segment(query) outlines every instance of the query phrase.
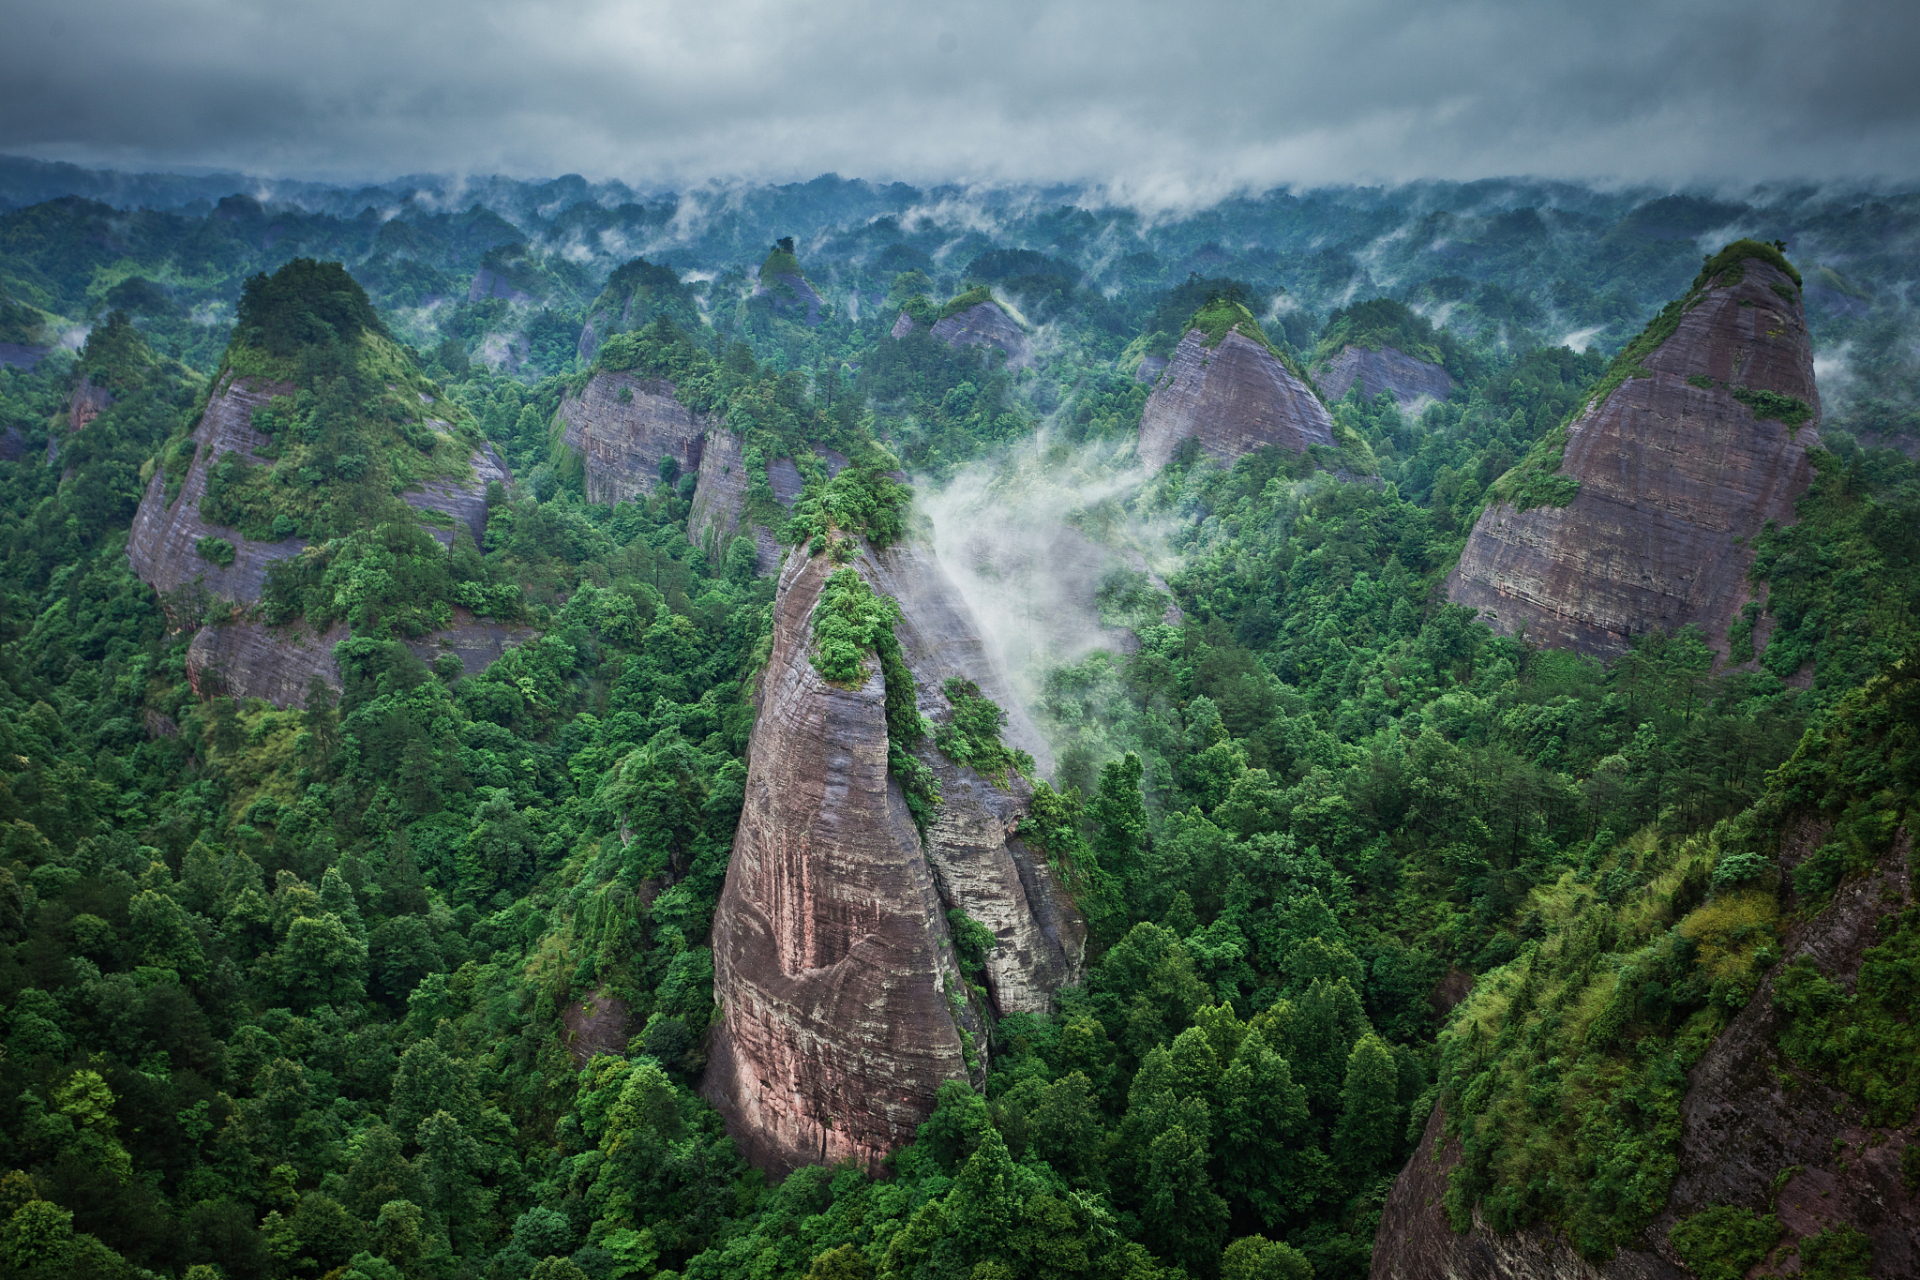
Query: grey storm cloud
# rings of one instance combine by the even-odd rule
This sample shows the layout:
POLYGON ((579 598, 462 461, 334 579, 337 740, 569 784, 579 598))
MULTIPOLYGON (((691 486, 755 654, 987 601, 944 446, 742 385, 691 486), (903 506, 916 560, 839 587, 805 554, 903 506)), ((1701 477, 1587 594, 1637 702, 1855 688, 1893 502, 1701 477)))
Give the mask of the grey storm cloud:
POLYGON ((548 175, 571 171, 649 184, 732 177, 788 180, 830 171, 877 179, 1100 183, 1131 199, 1176 203, 1280 184, 1526 175, 1624 181, 1909 180, 1920 175, 1920 6, 1909 0, 1748 1, 1366 0, 1271 3, 987 0, 952 4, 703 0, 331 0, 67 0, 59 5, 11 0, 0 52, 0 151, 118 166, 240 168, 264 174, 368 179, 412 172, 548 175))

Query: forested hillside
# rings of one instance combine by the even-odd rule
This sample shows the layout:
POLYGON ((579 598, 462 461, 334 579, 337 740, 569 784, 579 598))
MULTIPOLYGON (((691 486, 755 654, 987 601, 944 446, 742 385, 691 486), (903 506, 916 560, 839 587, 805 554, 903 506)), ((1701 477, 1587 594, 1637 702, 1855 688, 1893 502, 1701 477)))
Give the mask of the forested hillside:
POLYGON ((937 193, 822 178, 685 218, 675 197, 497 182, 468 192, 285 190, 277 203, 190 190, 132 211, 65 195, 0 212, 0 556, 0 1274, 334 1280, 1054 1277, 1343 1280, 1385 1273, 1396 1183, 1451 1151, 1428 1206, 1456 1232, 1553 1234, 1594 1267, 1635 1250, 1716 1277, 1736 1258, 1828 1277, 1903 1274, 1913 1209, 1862 1210, 1883 1183, 1843 1184, 1849 1158, 1919 1185, 1907 871, 1920 755, 1920 444, 1909 298, 1914 197, 1735 204, 1671 195, 1429 187, 1236 200, 1180 219, 1008 199, 943 223, 937 193), (884 700, 882 758, 920 837, 965 769, 1020 797, 1018 830, 1085 918, 1084 976, 1035 1010, 991 1016, 993 934, 963 910, 947 913, 968 1060, 882 1166, 814 1165, 769 1180, 701 1094, 716 1026, 714 933, 789 572, 762 576, 753 529, 828 582, 806 624, 820 681, 884 700), (1642 630, 1608 660, 1496 631, 1446 591, 1471 531, 1565 436, 1761 245, 1700 267, 1735 227, 1786 242, 1821 384, 1809 489, 1748 542, 1754 600, 1725 636, 1642 630), (934 721, 901 656, 902 612, 853 571, 891 546, 932 546, 957 475, 980 528, 1042 493, 1061 547, 1108 548, 1070 598, 1102 643, 1040 650, 1019 708, 948 680, 934 721), (1690 1071, 1752 1010, 1786 1091, 1828 1089, 1845 1116, 1827 1211, 1783 1159, 1772 1193, 1699 1191, 1683 1122, 1690 1071), (1335 444, 1210 453, 1191 435, 1149 476, 1133 451, 1159 372, 1195 332, 1209 352, 1235 333, 1323 408, 1335 444), (699 424, 697 467, 665 457, 616 504, 588 501, 601 454, 568 445, 566 405, 602 393, 613 424, 644 395, 699 424), (188 655, 197 632, 330 633, 331 657, 291 705, 237 696, 188 655), (209 527, 164 593, 129 545, 143 498, 209 527), (1323 387, 1334 361, 1389 349, 1440 374, 1415 394, 1323 387), (1870 884, 1884 922, 1842 962, 1796 947, 1870 884), (237 386, 256 396, 254 460, 199 449, 195 434, 237 386), (481 616, 514 636, 489 663, 422 655, 424 637, 481 616), (456 480, 484 492, 473 529, 420 497, 456 480), (207 590, 219 571, 258 552, 265 583, 251 599, 207 590), (1013 748, 1009 713, 1038 725, 1052 768, 1013 748), (461 470, 484 447, 511 475, 488 485, 461 470), (714 485, 733 498, 729 537, 711 537, 714 485))

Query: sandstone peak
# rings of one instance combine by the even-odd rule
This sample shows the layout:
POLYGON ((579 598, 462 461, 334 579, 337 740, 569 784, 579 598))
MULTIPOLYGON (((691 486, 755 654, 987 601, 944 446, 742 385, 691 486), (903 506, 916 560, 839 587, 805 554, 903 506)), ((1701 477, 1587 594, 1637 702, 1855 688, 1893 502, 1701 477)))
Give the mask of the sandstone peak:
POLYGON ((1182 440, 1196 438, 1205 452, 1225 463, 1269 444, 1300 453, 1314 446, 1337 447, 1330 413, 1303 376, 1282 357, 1244 306, 1221 298, 1196 311, 1143 409, 1138 448, 1140 461, 1153 473, 1165 466, 1182 440))
MULTIPOLYGON (((913 1137, 945 1080, 985 1078, 984 1014, 1040 1009, 1079 972, 1085 925, 1046 865, 1015 835, 1031 794, 1016 772, 997 781, 949 761, 925 741, 912 752, 940 788, 940 803, 922 832, 890 759, 887 664, 870 660, 862 679, 830 683, 812 661, 815 613, 836 565, 801 548, 789 554, 780 573, 772 654, 762 676, 744 805, 713 933, 716 996, 723 1011, 703 1087, 754 1164, 780 1173, 801 1164, 851 1159, 870 1167, 913 1137), (958 960, 948 912, 963 911, 993 937, 983 961, 985 998, 971 992, 958 960)), ((899 605, 894 633, 922 715, 941 717, 947 680, 968 679, 1011 714, 1005 735, 1016 747, 1045 750, 994 669, 964 604, 929 552, 901 545, 861 552, 850 566, 873 591, 899 605)))
MULTIPOLYGON (((1746 577, 1753 558, 1752 540, 1768 522, 1792 523, 1795 501, 1812 482, 1808 451, 1819 446, 1819 402, 1797 271, 1771 246, 1741 240, 1710 260, 1687 294, 1667 307, 1621 354, 1574 421, 1545 438, 1496 485, 1447 584, 1450 601, 1474 606, 1496 630, 1603 657, 1624 652, 1634 634, 1697 625, 1720 654, 1742 661, 1752 654, 1729 638, 1729 629, 1755 592, 1746 577)), ((1751 643, 1763 649, 1768 622, 1761 617, 1751 643)))
POLYGON ((806 278, 794 251, 794 240, 784 236, 774 245, 760 268, 752 293, 753 298, 769 297, 777 314, 805 322, 810 328, 821 324, 825 301, 806 278))

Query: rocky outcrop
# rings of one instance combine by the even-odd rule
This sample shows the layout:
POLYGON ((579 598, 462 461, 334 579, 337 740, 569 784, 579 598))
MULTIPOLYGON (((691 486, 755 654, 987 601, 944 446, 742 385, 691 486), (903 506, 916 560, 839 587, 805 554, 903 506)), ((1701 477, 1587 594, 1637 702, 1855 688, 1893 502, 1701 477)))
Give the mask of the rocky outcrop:
POLYGON ((817 327, 822 321, 826 302, 803 275, 788 273, 773 275, 771 285, 764 280, 756 281, 752 293, 753 297, 770 297, 775 313, 787 318, 803 322, 810 327, 817 327))
POLYGON ((1150 474, 1164 467, 1182 440, 1197 437, 1204 452, 1226 463, 1269 444, 1299 453, 1315 445, 1335 447, 1331 417, 1314 393, 1263 345, 1234 330, 1210 347, 1205 334, 1196 328, 1184 336, 1143 410, 1137 454, 1150 474))
POLYGON ((229 451, 256 465, 272 465, 257 452, 270 444, 250 423, 255 410, 265 407, 274 396, 291 393, 291 386, 230 377, 211 399, 193 435, 195 454, 174 501, 167 503, 165 469, 157 466, 133 520, 127 553, 138 576, 166 597, 197 580, 210 596, 250 605, 259 599, 265 584, 268 564, 300 553, 307 543, 295 537, 278 542, 248 542, 231 529, 208 524, 199 517, 210 467, 229 451), (221 538, 235 548, 234 560, 224 567, 201 558, 194 547, 200 538, 221 538))
POLYGON ((54 349, 50 346, 43 346, 9 343, 0 343, 0 367, 14 367, 31 371, 54 349))
POLYGON ((1165 357, 1153 356, 1144 356, 1135 371, 1135 381, 1143 385, 1152 386, 1157 382, 1169 363, 1165 357))
POLYGON ((659 481, 661 459, 672 456, 684 474, 698 471, 708 424, 679 401, 672 382, 637 378, 627 373, 598 372, 578 395, 564 398, 557 413, 565 423, 563 442, 583 458, 587 501, 611 504, 649 494, 659 481))
POLYGON ((1754 537, 1767 522, 1792 523, 1795 502, 1812 481, 1807 451, 1818 446, 1819 407, 1807 327, 1790 278, 1767 262, 1749 257, 1739 283, 1703 289, 1665 342, 1643 360, 1648 376, 1630 377, 1571 424, 1559 472, 1580 485, 1570 504, 1518 510, 1508 502, 1491 503, 1479 519, 1448 582, 1449 600, 1472 606, 1503 635, 1524 629, 1533 641, 1605 657, 1624 652, 1634 634, 1695 624, 1724 656, 1728 650, 1727 627, 1754 592, 1747 580, 1754 537), (1761 418, 1734 393, 1771 393, 1804 403, 1811 417, 1796 430, 1773 418, 1761 418))
MULTIPOLYGON (((137 576, 160 592, 178 626, 199 613, 197 595, 241 606, 241 617, 224 625, 199 627, 188 649, 187 664, 191 685, 205 696, 260 697, 280 707, 299 706, 315 673, 337 688, 342 682, 331 648, 348 633, 342 624, 316 635, 301 622, 270 628, 247 612, 260 600, 272 562, 299 554, 309 544, 300 538, 265 543, 246 540, 235 529, 209 524, 199 516, 210 466, 230 451, 257 465, 273 465, 259 451, 269 443, 251 424, 253 412, 291 387, 231 377, 214 395, 193 434, 195 453, 175 498, 168 503, 165 469, 157 466, 135 515, 127 552, 137 576), (224 566, 202 558, 196 547, 202 538, 219 538, 234 550, 233 560, 224 566)), ((484 543, 486 514, 485 492, 488 481, 510 482, 505 466, 489 445, 472 454, 472 479, 441 478, 402 496, 414 509, 444 511, 484 543)), ((428 662, 444 651, 458 653, 468 674, 481 670, 507 648, 533 634, 530 630, 479 622, 464 610, 456 609, 454 626, 409 643, 428 662)), ((457 531, 434 528, 435 537, 450 545, 457 531)))
MULTIPOLYGON (((871 1168, 914 1134, 946 1079, 981 1078, 986 1047, 978 1012, 957 962, 945 913, 963 908, 997 938, 986 967, 987 996, 999 1011, 1045 1008, 1054 989, 1078 976, 1085 926, 1047 868, 1017 837, 1029 793, 1016 778, 1004 788, 923 748, 942 783, 943 801, 922 845, 898 781, 889 774, 884 681, 876 663, 858 687, 827 685, 811 662, 812 614, 833 563, 799 549, 784 560, 777 598, 773 652, 764 672, 750 751, 746 799, 713 932, 717 997, 722 1010, 703 1087, 754 1164, 779 1173, 801 1164, 851 1159, 871 1168)), ((904 617, 896 630, 928 716, 944 713, 941 685, 950 674, 974 679, 990 696, 1007 697, 970 620, 931 558, 911 548, 894 548, 853 562, 875 588, 900 600, 904 617)), ((1024 715, 1016 715, 1008 738, 1040 745, 1024 715)))
POLYGON ((1348 344, 1333 358, 1314 370, 1314 378, 1330 401, 1337 402, 1357 383, 1368 399, 1383 393, 1391 393, 1404 411, 1425 400, 1444 401, 1457 384, 1441 366, 1408 355, 1393 347, 1371 350, 1363 346, 1348 344))
MULTIPOLYGON (((724 429, 712 430, 703 445, 697 483, 689 516, 689 538, 706 552, 711 562, 718 563, 741 531, 749 480, 740 437, 724 429)), ((789 511, 803 489, 804 479, 793 458, 777 458, 767 466, 767 482, 779 507, 789 511)), ((776 530, 765 523, 753 522, 746 529, 756 542, 757 573, 763 576, 776 572, 787 550, 777 538, 776 530)), ((849 459, 835 451, 817 446, 813 450, 831 479, 849 464, 849 459)))
POLYGON ((904 309, 899 315, 890 331, 890 336, 897 340, 903 338, 915 330, 916 326, 911 316, 904 309))
POLYGON ((1025 334, 999 306, 992 302, 982 302, 938 321, 931 328, 931 336, 952 346, 969 345, 986 347, 1004 352, 1008 368, 1024 367, 1032 363, 1031 347, 1025 334))
POLYGON ((516 303, 527 303, 534 300, 531 295, 513 285, 510 281, 490 267, 482 265, 476 272, 468 293, 468 301, 474 302, 497 298, 516 303))
MULTIPOLYGON (((484 545, 487 516, 486 489, 493 482, 509 487, 512 479, 505 463, 488 443, 473 452, 470 459, 475 479, 466 481, 444 478, 427 482, 418 490, 402 493, 402 499, 417 510, 441 512, 466 527, 478 548, 484 545)), ((429 531, 444 545, 451 545, 455 537, 455 530, 429 526, 429 531)))
POLYGON ((344 622, 317 634, 300 622, 273 629, 258 621, 240 621, 221 626, 203 626, 197 631, 188 649, 186 664, 190 685, 199 697, 227 696, 260 697, 280 708, 303 706, 312 677, 317 675, 336 690, 343 684, 332 648, 351 633, 344 622))
MULTIPOLYGON (((1532 1276, 1576 1280, 1677 1280, 1689 1276, 1668 1237, 1674 1223, 1713 1206, 1729 1205, 1777 1215, 1790 1242, 1846 1222, 1871 1238, 1875 1277, 1911 1276, 1920 1268, 1920 1202, 1901 1185, 1901 1158, 1908 1140, 1900 1130, 1870 1127, 1856 1101, 1779 1054, 1780 1013, 1771 997, 1779 963, 1763 978, 1755 995, 1691 1070, 1681 1108, 1678 1171, 1665 1208, 1634 1244, 1601 1263, 1582 1260, 1564 1236, 1541 1224, 1503 1236, 1478 1219, 1468 1233, 1452 1233, 1442 1204, 1447 1178, 1462 1156, 1459 1140, 1445 1135, 1443 1112, 1435 1110, 1418 1149, 1387 1198, 1373 1254, 1372 1280, 1503 1280, 1532 1276)), ((1881 921, 1912 905, 1911 831, 1902 829, 1872 873, 1842 885, 1829 908, 1792 928, 1783 944, 1783 960, 1807 956, 1836 984, 1852 987, 1865 950, 1883 940, 1881 921)), ((1781 845, 1780 866, 1785 874, 1824 841, 1828 824, 1805 818, 1789 826, 1781 845)))
POLYGON ((54 463, 66 437, 81 430, 113 404, 114 398, 110 390, 83 377, 70 396, 66 418, 66 432, 50 428, 46 450, 46 461, 49 466, 54 463))

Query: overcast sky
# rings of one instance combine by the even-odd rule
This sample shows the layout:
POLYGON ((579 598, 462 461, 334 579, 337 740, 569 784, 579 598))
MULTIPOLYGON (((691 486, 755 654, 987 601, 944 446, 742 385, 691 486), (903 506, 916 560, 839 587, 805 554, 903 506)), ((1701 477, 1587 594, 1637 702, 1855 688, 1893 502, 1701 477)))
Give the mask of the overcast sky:
POLYGON ((327 0, 0 0, 0 151, 118 167, 230 167, 273 176, 355 179, 422 173, 582 174, 659 186, 712 178, 795 179, 826 173, 915 181, 1092 181, 1135 199, 1181 202, 1241 187, 1515 175, 1744 184, 1775 178, 1920 179, 1920 4, 1913 0, 1364 0, 1264 3, 1000 0, 942 3, 787 0, 327 0))

